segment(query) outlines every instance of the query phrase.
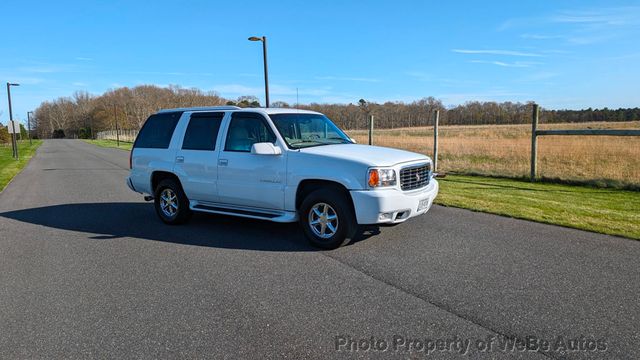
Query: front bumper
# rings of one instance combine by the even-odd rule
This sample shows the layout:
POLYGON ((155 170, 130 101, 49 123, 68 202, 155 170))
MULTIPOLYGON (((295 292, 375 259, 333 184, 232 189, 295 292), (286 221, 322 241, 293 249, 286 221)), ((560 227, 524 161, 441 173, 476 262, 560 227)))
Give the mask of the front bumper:
POLYGON ((354 206, 358 224, 391 224, 403 222, 410 218, 426 213, 430 208, 439 190, 439 185, 435 178, 432 178, 427 186, 421 189, 409 191, 402 191, 396 188, 371 190, 354 190, 350 191, 354 206), (419 209, 419 206, 422 201, 423 207, 419 209))

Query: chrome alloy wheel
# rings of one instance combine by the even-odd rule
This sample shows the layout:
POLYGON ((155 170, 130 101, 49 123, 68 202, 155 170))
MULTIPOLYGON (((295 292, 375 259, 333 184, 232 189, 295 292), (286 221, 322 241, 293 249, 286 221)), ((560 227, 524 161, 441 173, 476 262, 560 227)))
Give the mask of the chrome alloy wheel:
POLYGON ((339 224, 337 213, 331 206, 325 203, 317 203, 310 209, 308 216, 308 222, 311 229, 314 234, 319 237, 325 239, 331 238, 337 231, 339 224))
POLYGON ((171 188, 167 188, 162 191, 160 201, 160 206, 162 211, 164 215, 170 218, 175 216, 177 212, 178 208, 178 200, 176 194, 171 188))

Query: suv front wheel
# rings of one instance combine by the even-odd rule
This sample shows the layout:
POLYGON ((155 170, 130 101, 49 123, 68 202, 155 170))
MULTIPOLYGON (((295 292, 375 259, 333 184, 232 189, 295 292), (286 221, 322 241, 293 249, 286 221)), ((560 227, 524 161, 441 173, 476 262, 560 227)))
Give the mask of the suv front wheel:
POLYGON ((325 249, 334 249, 348 243, 355 235, 357 231, 357 223, 350 204, 343 193, 332 189, 319 189, 309 194, 302 202, 299 213, 300 223, 306 236, 313 245, 325 249))
POLYGON ((156 213, 165 224, 174 225, 185 223, 190 217, 192 212, 189 207, 189 202, 181 187, 177 181, 173 179, 166 179, 161 181, 156 188, 154 201, 156 213))

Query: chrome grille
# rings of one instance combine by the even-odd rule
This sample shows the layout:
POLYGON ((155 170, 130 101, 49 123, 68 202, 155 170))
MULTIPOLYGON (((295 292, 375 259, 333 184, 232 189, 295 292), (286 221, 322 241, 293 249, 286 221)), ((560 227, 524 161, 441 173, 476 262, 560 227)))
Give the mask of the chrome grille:
POLYGON ((429 163, 425 164, 420 165, 407 167, 400 170, 400 181, 401 189, 406 191, 421 188, 428 185, 430 180, 431 165, 429 163))

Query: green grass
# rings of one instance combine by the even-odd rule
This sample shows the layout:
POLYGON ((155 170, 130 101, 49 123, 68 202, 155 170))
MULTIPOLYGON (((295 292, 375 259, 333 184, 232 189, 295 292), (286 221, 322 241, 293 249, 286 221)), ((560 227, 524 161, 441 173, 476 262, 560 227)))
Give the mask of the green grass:
POLYGON ((616 235, 640 240, 640 192, 611 189, 600 189, 591 187, 560 184, 540 183, 532 183, 521 180, 473 176, 450 175, 439 180, 441 187, 436 203, 447 206, 456 207, 545 223, 553 224, 612 235, 616 235))
POLYGON ((22 170, 33 156, 37 148, 41 145, 42 141, 40 140, 33 140, 33 144, 31 146, 28 140, 24 141, 18 141, 19 160, 15 160, 12 156, 13 153, 11 144, 4 144, 0 145, 0 191, 4 190, 4 189, 14 176, 22 170))
POLYGON ((115 140, 82 140, 88 143, 103 147, 113 148, 117 148, 125 150, 131 150, 133 144, 129 142, 126 142, 120 141, 120 145, 118 148, 117 143, 115 140))

